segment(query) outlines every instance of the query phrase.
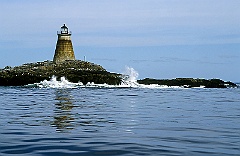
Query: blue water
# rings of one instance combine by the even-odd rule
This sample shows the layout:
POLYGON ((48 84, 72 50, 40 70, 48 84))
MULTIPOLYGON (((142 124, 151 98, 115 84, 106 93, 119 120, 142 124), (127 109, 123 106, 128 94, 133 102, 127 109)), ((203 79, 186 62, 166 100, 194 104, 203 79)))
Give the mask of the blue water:
POLYGON ((240 88, 216 89, 192 89, 164 88, 160 89, 134 88, 85 88, 65 89, 6 87, 0 87, 0 155, 7 156, 17 155, 19 156, 38 155, 36 156, 47 155, 57 156, 66 155, 100 155, 104 156, 111 155, 115 156, 120 155, 126 156, 145 155, 211 155, 217 156, 222 155, 240 155, 240 88))

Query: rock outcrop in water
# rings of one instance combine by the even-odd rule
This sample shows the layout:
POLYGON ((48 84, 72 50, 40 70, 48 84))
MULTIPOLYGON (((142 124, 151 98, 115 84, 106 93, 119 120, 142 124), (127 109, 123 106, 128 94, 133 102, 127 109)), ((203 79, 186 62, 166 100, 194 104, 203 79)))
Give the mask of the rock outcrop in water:
POLYGON ((121 83, 121 74, 111 73, 105 70, 102 66, 98 65, 88 62, 77 60, 68 60, 70 61, 65 61, 61 63, 53 63, 52 61, 48 61, 33 63, 29 63, 14 67, 10 67, 8 66, 3 69, 0 69, 0 86, 21 86, 29 84, 37 83, 44 80, 50 80, 54 74, 59 80, 62 76, 66 78, 70 81, 75 83, 80 82, 84 84, 89 82, 93 82, 99 84, 104 84, 104 83, 112 85, 117 85, 121 83))
MULTIPOLYGON (((30 63, 24 64, 20 66, 12 67, 8 66, 3 69, 0 69, 0 86, 21 86, 31 84, 38 83, 44 80, 51 80, 52 76, 56 76, 59 81, 61 77, 64 77, 71 82, 76 83, 81 82, 86 85, 89 82, 93 82, 96 84, 103 84, 105 83, 111 85, 118 85, 122 83, 124 75, 119 74, 115 73, 111 73, 105 70, 102 66, 98 65, 88 62, 77 60, 69 60, 59 63, 53 63, 53 61, 47 61, 34 63, 30 63)), ((180 86, 188 88, 205 86, 203 87, 208 88, 218 88, 237 87, 237 85, 231 82, 225 82, 219 79, 212 79, 208 80, 204 79, 184 78, 168 79, 154 79, 146 78, 141 80, 137 80, 138 83, 147 85, 154 84, 172 86, 180 86)))
POLYGON ((168 79, 156 79, 144 78, 146 79, 136 81, 140 84, 146 84, 144 85, 156 84, 160 85, 175 86, 180 86, 188 88, 196 87, 200 87, 203 86, 206 88, 223 88, 232 87, 236 87, 238 86, 234 83, 230 82, 224 82, 223 80, 217 79, 212 79, 208 80, 204 79, 184 78, 168 79))

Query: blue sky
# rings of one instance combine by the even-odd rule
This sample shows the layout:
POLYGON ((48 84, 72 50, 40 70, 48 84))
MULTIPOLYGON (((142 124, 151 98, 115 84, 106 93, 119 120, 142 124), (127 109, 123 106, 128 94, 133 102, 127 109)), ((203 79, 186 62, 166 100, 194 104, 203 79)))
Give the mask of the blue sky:
POLYGON ((2 0, 0 12, 1 27, 0 48, 0 69, 8 65, 14 66, 29 62, 33 62, 53 59, 54 52, 57 38, 56 31, 65 23, 72 32, 72 41, 77 59, 83 59, 85 55, 87 60, 101 65, 109 71, 122 73, 127 65, 139 71, 139 78, 151 77, 154 78, 174 78, 178 77, 211 78, 220 78, 227 81, 231 81, 240 82, 240 74, 239 70, 240 64, 240 1, 238 0, 121 0, 70 0, 66 1, 60 0, 43 0, 39 1, 23 0, 2 0))

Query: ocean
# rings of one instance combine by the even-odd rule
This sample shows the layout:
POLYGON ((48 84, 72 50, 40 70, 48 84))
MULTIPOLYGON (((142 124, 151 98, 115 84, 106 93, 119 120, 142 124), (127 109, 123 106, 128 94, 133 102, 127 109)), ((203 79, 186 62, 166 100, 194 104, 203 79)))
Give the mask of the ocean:
POLYGON ((89 84, 85 86, 81 84, 73 84, 64 79, 60 82, 53 80, 23 87, 0 87, 0 155, 3 156, 64 156, 68 155, 91 156, 110 156, 167 155, 171 156, 186 155, 196 156, 205 155, 211 156, 232 155, 240 155, 240 88, 213 89, 199 88, 189 88, 158 86, 151 85, 147 86, 134 84, 130 86, 114 86, 89 84))

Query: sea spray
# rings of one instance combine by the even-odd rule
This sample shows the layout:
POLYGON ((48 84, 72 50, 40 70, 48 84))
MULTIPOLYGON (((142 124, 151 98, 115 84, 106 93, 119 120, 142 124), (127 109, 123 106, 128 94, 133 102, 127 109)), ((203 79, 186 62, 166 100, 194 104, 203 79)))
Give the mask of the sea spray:
POLYGON ((122 75, 123 75, 123 77, 121 85, 123 87, 138 87, 141 85, 137 83, 137 79, 139 75, 137 71, 133 68, 131 67, 125 66, 125 70, 122 75))
POLYGON ((135 69, 131 67, 125 66, 125 70, 124 75, 128 75, 127 81, 129 81, 133 82, 137 81, 137 79, 139 75, 139 74, 135 69))
POLYGON ((75 83, 69 82, 65 77, 61 77, 59 82, 56 77, 57 76, 52 76, 52 77, 49 81, 47 80, 42 81, 39 83, 30 84, 24 87, 30 87, 49 88, 79 88, 83 87, 90 88, 96 87, 94 88, 138 88, 145 85, 141 85, 137 83, 137 79, 139 75, 137 71, 134 68, 126 66, 125 69, 125 71, 123 73, 122 81, 121 85, 116 85, 100 84, 96 84, 92 82, 88 82, 85 86, 82 82, 75 83))
POLYGON ((42 82, 27 85, 24 87, 29 87, 48 88, 181 88, 183 87, 178 87, 176 86, 170 87, 162 85, 152 84, 148 85, 140 84, 137 82, 137 79, 139 75, 137 71, 134 68, 126 66, 125 69, 125 70, 122 75, 122 81, 121 85, 116 85, 100 84, 96 84, 92 82, 88 82, 85 86, 82 82, 75 83, 69 82, 65 77, 61 77, 59 81, 57 80, 56 76, 52 76, 52 78, 48 81, 49 80, 40 81, 42 82))

